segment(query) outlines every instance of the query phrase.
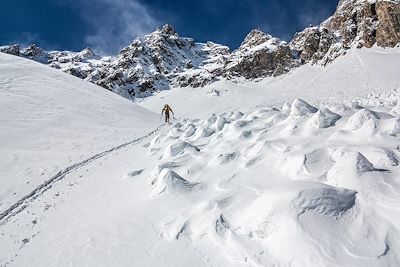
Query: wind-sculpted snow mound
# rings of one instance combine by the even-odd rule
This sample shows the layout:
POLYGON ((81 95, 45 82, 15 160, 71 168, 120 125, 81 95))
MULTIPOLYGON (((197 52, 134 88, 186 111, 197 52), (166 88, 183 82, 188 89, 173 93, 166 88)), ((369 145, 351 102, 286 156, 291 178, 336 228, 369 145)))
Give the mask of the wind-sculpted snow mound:
POLYGON ((295 117, 299 117, 307 115, 313 113, 317 112, 317 108, 313 107, 303 100, 299 99, 295 99, 291 105, 290 116, 295 117))
POLYGON ((311 119, 311 121, 312 125, 318 128, 327 128, 332 126, 342 117, 326 108, 323 108, 319 110, 318 111, 311 119))
POLYGON ((377 125, 377 121, 379 117, 376 113, 370 110, 366 109, 361 109, 348 119, 346 128, 349 130, 357 130, 363 126, 369 127, 370 129, 374 129, 377 125))
POLYGON ((164 157, 168 158, 169 157, 175 157, 183 153, 188 150, 193 151, 198 151, 200 150, 196 147, 186 142, 178 141, 168 146, 165 152, 164 157))
MULTIPOLYGON (((321 266, 335 254, 334 263, 353 262, 352 266, 362 266, 370 263, 365 251, 352 246, 351 242, 360 242, 364 247, 371 246, 371 254, 384 255, 385 241, 378 233, 369 238, 362 238, 353 233, 368 231, 389 232, 391 218, 386 216, 381 218, 385 226, 378 226, 379 216, 368 202, 377 199, 390 204, 400 190, 396 177, 399 153, 396 148, 396 118, 388 114, 386 109, 372 110, 355 106, 333 105, 317 108, 300 99, 296 99, 279 110, 274 108, 262 108, 246 113, 242 112, 215 114, 201 120, 185 120, 171 127, 179 130, 172 141, 169 133, 158 137, 160 147, 166 147, 167 151, 176 151, 179 157, 168 154, 175 162, 174 166, 157 172, 157 183, 161 183, 161 191, 184 192, 192 204, 178 215, 161 224, 160 230, 168 240, 188 240, 196 246, 206 238, 213 245, 209 247, 200 245, 198 249, 209 256, 213 247, 223 248, 232 261, 260 265, 285 265, 296 262, 293 266, 321 266), (331 250, 324 255, 316 253, 313 260, 302 256, 327 245, 327 239, 334 243, 331 250), (304 248, 296 251, 290 246, 294 243, 304 248), (345 234, 335 235, 341 228, 346 228, 345 234), (175 173, 185 173, 185 179, 175 173), (324 230, 320 237, 316 233, 324 230), (307 236, 313 236, 313 241, 309 240, 307 236), (197 195, 188 194, 200 191, 197 195)), ((373 266, 389 263, 394 258, 382 257, 373 259, 373 266)), ((393 250, 392 257, 400 257, 393 250)))
POLYGON ((305 190, 299 193, 298 197, 293 201, 293 205, 295 209, 299 212, 298 216, 306 212, 314 212, 319 213, 325 215, 330 215, 337 216, 341 215, 351 208, 355 205, 356 196, 356 192, 350 190, 334 188, 327 187, 325 188, 314 188, 305 190))
POLYGON ((156 190, 160 193, 166 190, 172 192, 177 192, 183 194, 204 190, 205 186, 198 183, 192 183, 186 180, 175 172, 165 168, 160 173, 156 181, 153 181, 153 183, 156 187, 156 190))

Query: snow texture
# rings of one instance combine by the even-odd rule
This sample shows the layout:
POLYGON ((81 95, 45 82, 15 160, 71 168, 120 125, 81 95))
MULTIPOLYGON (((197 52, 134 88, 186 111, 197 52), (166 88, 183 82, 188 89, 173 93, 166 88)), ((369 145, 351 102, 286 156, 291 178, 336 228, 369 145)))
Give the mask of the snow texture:
POLYGON ((399 194, 399 103, 398 50, 367 50, 355 50, 325 69, 306 65, 284 78, 260 81, 260 88, 247 81, 236 87, 227 82, 211 86, 220 92, 220 97, 209 97, 210 88, 177 90, 151 97, 139 106, 87 82, 31 61, 0 53, 1 110, 0 117, 1 169, 0 266, 161 266, 233 266, 398 266, 400 262, 400 231, 397 226, 400 219, 399 194), (159 125, 159 109, 169 101, 177 116, 171 124, 159 125))

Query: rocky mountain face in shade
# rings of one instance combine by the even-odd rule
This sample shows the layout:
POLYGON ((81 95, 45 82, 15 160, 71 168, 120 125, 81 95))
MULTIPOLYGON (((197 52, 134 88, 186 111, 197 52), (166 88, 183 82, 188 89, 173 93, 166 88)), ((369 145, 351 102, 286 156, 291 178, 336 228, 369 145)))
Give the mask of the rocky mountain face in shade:
POLYGON ((0 52, 9 54, 17 56, 21 55, 20 54, 20 45, 16 44, 12 45, 0 46, 0 52))
POLYGON ((136 38, 130 45, 122 49, 118 55, 104 57, 87 48, 79 52, 61 51, 46 52, 34 44, 23 49, 18 45, 0 46, 0 52, 2 52, 35 60, 96 84, 130 99, 148 96, 157 91, 177 87, 201 87, 219 80, 254 79, 285 74, 294 68, 306 63, 326 65, 351 48, 368 48, 374 45, 389 47, 394 47, 400 43, 400 1, 370 0, 341 0, 335 13, 320 25, 306 28, 304 31, 297 33, 289 44, 259 30, 252 30, 236 50, 232 51, 226 46, 211 42, 203 43, 195 42, 192 38, 180 37, 171 25, 166 25, 143 37, 136 38))
POLYGON ((228 77, 243 77, 247 79, 251 79, 268 76, 277 76, 285 73, 289 71, 294 67, 298 65, 295 58, 293 58, 292 51, 287 43, 262 32, 259 30, 252 30, 246 37, 238 49, 233 52, 230 57, 226 66, 226 72, 228 77))

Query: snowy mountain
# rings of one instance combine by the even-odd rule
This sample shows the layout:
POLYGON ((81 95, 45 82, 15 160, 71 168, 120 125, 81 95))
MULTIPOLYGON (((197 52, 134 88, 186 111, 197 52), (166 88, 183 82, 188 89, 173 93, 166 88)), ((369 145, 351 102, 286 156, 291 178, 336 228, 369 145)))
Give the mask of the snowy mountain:
POLYGON ((228 47, 210 42, 206 43, 198 43, 190 38, 180 37, 169 24, 145 36, 136 39, 115 57, 101 57, 88 48, 78 52, 46 52, 34 45, 21 50, 18 45, 0 47, 0 52, 18 55, 44 63, 78 77, 85 79, 130 99, 146 97, 156 92, 173 87, 201 87, 220 80, 240 81, 244 79, 255 79, 282 75, 308 62, 326 65, 352 48, 371 47, 375 45, 386 47, 394 47, 400 43, 400 5, 398 1, 341 0, 334 15, 319 25, 308 28, 297 34, 289 44, 258 30, 251 31, 237 50, 230 52, 228 47))
POLYGON ((6 46, 0 47, 0 52, 18 55, 46 64, 78 77, 85 79, 128 98, 147 96, 153 92, 169 88, 171 84, 198 87, 216 80, 219 75, 218 70, 222 68, 225 61, 224 57, 229 55, 229 48, 210 42, 204 44, 195 42, 190 38, 180 37, 169 24, 142 38, 137 38, 127 47, 121 50, 117 57, 100 57, 87 47, 80 52, 58 51, 46 52, 34 45, 19 51, 19 45, 6 46))
POLYGON ((210 42, 206 43, 196 43, 193 39, 179 36, 170 25, 164 25, 163 27, 141 38, 137 38, 129 46, 125 48, 115 57, 100 57, 88 48, 78 52, 58 51, 46 52, 33 44, 19 52, 19 45, 6 46, 0 47, 0 51, 15 55, 19 55, 51 66, 58 69, 101 86, 130 99, 148 96, 155 92, 173 87, 201 87, 219 80, 251 79, 269 76, 277 76, 288 72, 295 67, 299 65, 299 61, 293 57, 289 44, 258 30, 251 31, 237 50, 230 52, 228 47, 210 42))
MULTIPOLYGON (((211 43, 204 44, 195 43, 193 39, 180 37, 169 24, 142 38, 138 38, 129 46, 123 49, 117 57, 109 64, 93 72, 87 79, 101 86, 112 90, 128 97, 133 97, 144 94, 148 94, 154 91, 169 88, 170 82, 177 80, 183 84, 198 86, 203 82, 197 79, 196 84, 188 78, 185 82, 183 77, 176 78, 178 73, 184 73, 193 69, 199 69, 206 72, 209 64, 218 64, 219 59, 223 59, 224 55, 229 53, 229 48, 211 43)), ((203 76, 200 78, 209 82, 208 77, 203 76)))

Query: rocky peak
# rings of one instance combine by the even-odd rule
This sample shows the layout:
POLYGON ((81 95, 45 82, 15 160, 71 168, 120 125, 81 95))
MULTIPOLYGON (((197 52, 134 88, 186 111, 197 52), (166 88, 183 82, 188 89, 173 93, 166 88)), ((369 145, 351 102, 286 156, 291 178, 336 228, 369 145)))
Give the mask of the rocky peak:
POLYGON ((215 42, 208 41, 204 46, 203 50, 210 54, 217 56, 222 56, 230 54, 230 51, 229 47, 222 45, 214 43, 215 42))
POLYGON ((279 48, 287 46, 287 43, 279 39, 261 31, 259 29, 255 29, 249 33, 236 51, 234 51, 234 54, 249 53, 253 53, 260 50, 265 52, 268 50, 272 52, 278 50, 279 48))
POLYGON ((100 57, 96 54, 94 52, 91 48, 88 47, 84 49, 77 53, 76 54, 74 58, 77 60, 81 60, 79 61, 86 60, 92 58, 96 58, 100 57))
POLYGON ((160 32, 167 35, 175 35, 177 34, 173 27, 169 24, 165 24, 161 29, 160 32))
POLYGON ((258 29, 253 29, 245 38, 240 47, 249 47, 251 48, 266 42, 267 41, 271 40, 273 38, 271 35, 267 34, 262 31, 258 29))
POLYGON ((293 57, 289 46, 278 38, 276 38, 257 29, 251 31, 246 37, 238 49, 234 51, 229 59, 227 66, 228 73, 227 78, 236 77, 244 77, 248 79, 251 79, 268 76, 276 76, 287 72, 297 64, 293 57))
POLYGON ((18 44, 13 44, 15 45, 10 45, 0 46, 0 52, 1 52, 17 56, 21 55, 20 54, 20 45, 18 44))
POLYGON ((45 55, 45 51, 41 48, 36 45, 37 44, 32 44, 21 51, 21 54, 26 57, 33 59, 37 59, 44 56, 45 55))

